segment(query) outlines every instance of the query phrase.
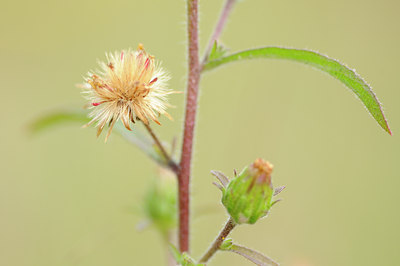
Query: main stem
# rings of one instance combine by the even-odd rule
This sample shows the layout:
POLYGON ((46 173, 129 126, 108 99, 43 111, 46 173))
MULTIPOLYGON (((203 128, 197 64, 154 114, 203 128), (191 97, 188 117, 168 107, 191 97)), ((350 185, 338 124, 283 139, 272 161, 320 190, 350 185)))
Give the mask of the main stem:
POLYGON ((191 166, 194 132, 196 120, 197 103, 200 74, 199 58, 198 35, 198 0, 188 0, 187 4, 188 20, 188 55, 189 53, 188 68, 187 95, 186 101, 185 116, 183 139, 179 175, 178 174, 179 197, 179 244, 181 252, 189 252, 189 210, 190 206, 189 197, 191 166))
POLYGON ((220 233, 206 253, 203 256, 200 260, 199 262, 202 263, 206 263, 219 249, 225 239, 234 228, 236 225, 236 224, 231 217, 227 222, 225 226, 220 233))

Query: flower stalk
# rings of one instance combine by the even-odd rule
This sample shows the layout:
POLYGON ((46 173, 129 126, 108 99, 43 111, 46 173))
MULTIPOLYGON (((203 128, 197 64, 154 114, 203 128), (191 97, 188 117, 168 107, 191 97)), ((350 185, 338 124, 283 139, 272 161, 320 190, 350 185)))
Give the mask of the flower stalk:
POLYGON ((147 124, 143 122, 143 124, 159 149, 162 155, 167 163, 168 167, 175 173, 178 174, 179 172, 179 167, 167 152, 161 142, 152 129, 149 124, 147 124))
POLYGON ((226 238, 235 227, 237 225, 233 219, 229 217, 229 219, 222 230, 213 243, 207 251, 200 260, 199 263, 204 263, 208 262, 211 257, 219 250, 222 244, 226 238))

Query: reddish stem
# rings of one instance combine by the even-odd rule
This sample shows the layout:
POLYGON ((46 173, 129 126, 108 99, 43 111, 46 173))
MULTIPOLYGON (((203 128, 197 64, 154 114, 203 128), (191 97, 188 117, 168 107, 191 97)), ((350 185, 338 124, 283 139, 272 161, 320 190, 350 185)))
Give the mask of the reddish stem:
POLYGON ((185 115, 184 129, 182 149, 180 165, 180 169, 178 177, 179 193, 179 244, 181 252, 189 252, 189 205, 190 207, 189 197, 192 152, 193 145, 194 131, 196 119, 197 103, 200 74, 199 58, 198 35, 198 0, 188 0, 187 10, 188 12, 188 39, 189 43, 188 48, 189 60, 188 64, 189 66, 185 115))

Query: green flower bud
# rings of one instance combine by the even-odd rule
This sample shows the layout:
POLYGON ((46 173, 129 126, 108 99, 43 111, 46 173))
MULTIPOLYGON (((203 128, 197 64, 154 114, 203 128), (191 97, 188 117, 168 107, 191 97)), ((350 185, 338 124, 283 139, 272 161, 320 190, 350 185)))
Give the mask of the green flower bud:
POLYGON ((271 181, 271 174, 273 169, 273 165, 262 159, 257 159, 254 163, 244 169, 240 174, 236 176, 226 184, 226 178, 221 181, 223 187, 220 187, 223 193, 222 202, 228 212, 234 221, 238 224, 246 223, 253 224, 258 220, 266 215, 273 204, 272 199, 274 191, 271 181))
POLYGON ((163 235, 167 236, 171 230, 176 228, 177 224, 177 188, 176 179, 173 173, 166 169, 160 168, 160 178, 157 178, 148 191, 145 196, 144 201, 144 208, 146 215, 151 222, 158 228, 163 235))

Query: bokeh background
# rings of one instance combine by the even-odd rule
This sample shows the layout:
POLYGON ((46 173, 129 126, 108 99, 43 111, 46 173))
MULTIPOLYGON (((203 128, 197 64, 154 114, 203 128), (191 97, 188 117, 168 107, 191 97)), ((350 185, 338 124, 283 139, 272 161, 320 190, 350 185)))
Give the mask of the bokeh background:
MULTIPOLYGON (((330 76, 292 62, 264 60, 238 63, 206 74, 202 80, 192 187, 193 196, 192 253, 198 258, 218 232, 227 217, 220 203, 220 193, 212 184, 211 168, 221 170, 230 175, 234 168, 240 169, 259 156, 269 160, 275 165, 274 184, 288 186, 281 196, 284 200, 274 208, 268 218, 253 226, 241 226, 232 235, 237 242, 265 253, 285 265, 300 266, 327 265, 399 265, 400 216, 399 212, 400 94, 398 85, 400 33, 399 2, 391 0, 283 1, 259 1, 246 0, 237 5, 222 37, 222 42, 233 51, 265 45, 277 45, 314 49, 339 59, 357 70, 374 88, 384 107, 394 135, 390 136, 379 127, 355 96, 330 76)), ((79 124, 71 123, 32 137, 26 129, 37 117, 61 108, 80 108, 85 103, 75 86, 106 52, 137 46, 139 42, 160 59, 173 77, 170 84, 173 89, 184 91, 186 71, 185 1, 76 1, 19 1, 3 0, 0 15, 1 138, 0 177, 0 265, 10 266, 99 265, 164 265, 165 251, 158 234, 154 230, 136 231, 135 226, 143 219, 137 209, 149 183, 156 176, 155 165, 136 148, 114 133, 106 145, 102 138, 96 139, 94 129, 81 129, 79 124)), ((184 95, 173 95, 170 102, 177 107, 170 112, 175 118, 174 123, 162 118, 163 125, 155 130, 165 140, 181 136, 184 95)), ((204 49, 223 2, 202 0, 201 5, 201 45, 204 49)), ((219 253, 213 261, 213 265, 252 265, 235 254, 219 253)))

